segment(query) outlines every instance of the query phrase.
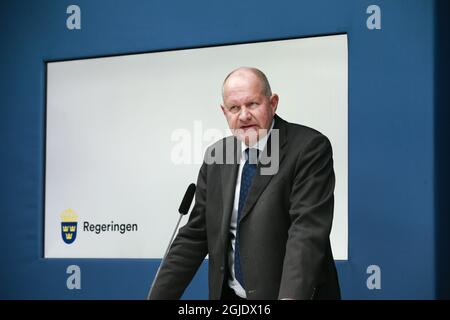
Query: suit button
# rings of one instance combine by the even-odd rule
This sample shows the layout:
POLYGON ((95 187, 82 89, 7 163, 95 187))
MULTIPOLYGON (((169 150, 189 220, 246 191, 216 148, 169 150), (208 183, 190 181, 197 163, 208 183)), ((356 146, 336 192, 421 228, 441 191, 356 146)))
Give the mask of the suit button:
POLYGON ((221 266, 220 269, 220 270, 223 274, 225 268, 223 267, 225 266, 221 266))

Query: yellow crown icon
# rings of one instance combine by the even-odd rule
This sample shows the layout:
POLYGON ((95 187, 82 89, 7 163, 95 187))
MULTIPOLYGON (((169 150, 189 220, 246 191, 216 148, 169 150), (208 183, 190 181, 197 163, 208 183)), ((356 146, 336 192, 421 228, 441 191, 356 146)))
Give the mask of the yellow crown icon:
POLYGON ((60 216, 63 222, 76 222, 78 217, 78 216, 75 212, 75 211, 69 208, 62 212, 60 216))
POLYGON ((65 236, 67 240, 71 240, 73 235, 72 233, 66 233, 65 236))

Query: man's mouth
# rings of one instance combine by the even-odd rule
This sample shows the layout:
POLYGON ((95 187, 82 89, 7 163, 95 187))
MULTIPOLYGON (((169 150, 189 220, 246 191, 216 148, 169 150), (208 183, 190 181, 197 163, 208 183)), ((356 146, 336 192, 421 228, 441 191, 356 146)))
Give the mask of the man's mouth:
POLYGON ((244 131, 247 131, 253 128, 256 129, 256 125, 249 125, 245 126, 241 126, 240 129, 244 131))

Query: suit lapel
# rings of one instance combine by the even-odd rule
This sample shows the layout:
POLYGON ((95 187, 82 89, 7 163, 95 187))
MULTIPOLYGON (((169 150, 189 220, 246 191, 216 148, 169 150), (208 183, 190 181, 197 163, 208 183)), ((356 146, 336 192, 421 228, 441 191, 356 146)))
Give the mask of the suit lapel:
POLYGON ((221 165, 221 175, 222 197, 223 208, 222 219, 222 237, 225 245, 228 238, 231 216, 233 208, 237 176, 239 168, 240 155, 241 149, 241 145, 236 138, 233 138, 234 148, 234 163, 221 165))
MULTIPOLYGON (((272 178, 274 174, 268 174, 262 175, 261 170, 262 166, 261 163, 268 163, 267 158, 268 154, 273 154, 272 150, 270 150, 272 143, 271 144, 272 133, 266 145, 266 149, 261 156, 261 162, 258 164, 257 173, 253 179, 253 181, 249 191, 247 197, 243 210, 241 214, 241 221, 247 216, 253 207, 268 184, 272 178)), ((284 120, 275 115, 275 124, 273 129, 278 129, 279 137, 279 159, 278 164, 280 167, 285 155, 284 148, 286 141, 286 136, 284 120)), ((273 145, 276 147, 276 144, 273 145)))

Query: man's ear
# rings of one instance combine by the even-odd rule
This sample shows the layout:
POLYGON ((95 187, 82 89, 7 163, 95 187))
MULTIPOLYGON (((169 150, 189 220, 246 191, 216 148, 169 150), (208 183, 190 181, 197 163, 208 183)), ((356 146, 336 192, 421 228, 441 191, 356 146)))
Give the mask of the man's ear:
POLYGON ((222 105, 220 105, 221 108, 224 115, 226 116, 225 109, 226 108, 222 105))
POLYGON ((279 100, 279 96, 276 94, 272 94, 272 96, 270 98, 270 104, 274 115, 276 112, 279 100))

